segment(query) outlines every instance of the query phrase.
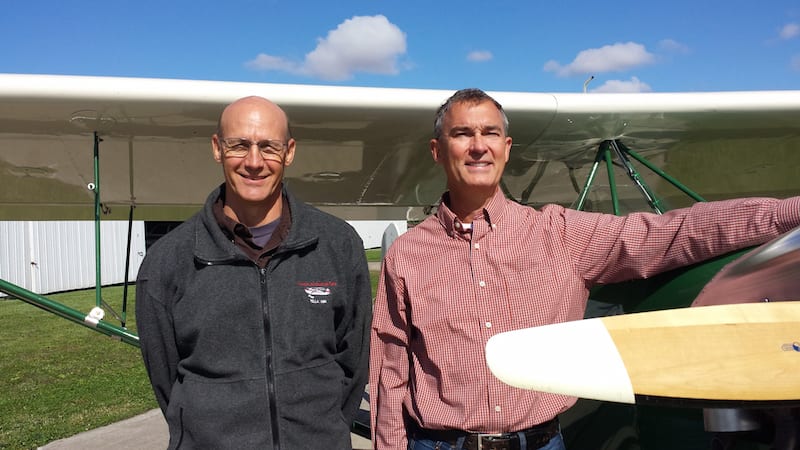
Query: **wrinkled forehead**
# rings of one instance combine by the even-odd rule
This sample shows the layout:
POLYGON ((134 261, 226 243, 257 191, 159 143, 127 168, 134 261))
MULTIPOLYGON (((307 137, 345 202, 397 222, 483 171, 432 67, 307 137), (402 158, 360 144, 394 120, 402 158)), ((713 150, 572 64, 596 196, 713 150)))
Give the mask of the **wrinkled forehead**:
POLYGON ((483 101, 466 101, 454 103, 445 114, 443 124, 445 129, 459 128, 463 127, 470 128, 504 128, 504 122, 503 115, 491 101, 485 100, 483 101))

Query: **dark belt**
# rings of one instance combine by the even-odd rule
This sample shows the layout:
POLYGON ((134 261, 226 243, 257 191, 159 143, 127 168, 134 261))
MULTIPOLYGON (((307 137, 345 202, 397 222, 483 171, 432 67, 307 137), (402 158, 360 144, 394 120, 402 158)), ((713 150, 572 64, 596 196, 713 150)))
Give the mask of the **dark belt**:
POLYGON ((474 433, 457 430, 437 430, 420 428, 413 422, 409 427, 409 435, 416 439, 421 439, 446 442, 454 447, 460 437, 465 437, 463 450, 521 450, 520 434, 525 435, 526 445, 525 450, 534 450, 543 447, 560 432, 558 417, 528 429, 515 432, 492 434, 494 433, 474 433))

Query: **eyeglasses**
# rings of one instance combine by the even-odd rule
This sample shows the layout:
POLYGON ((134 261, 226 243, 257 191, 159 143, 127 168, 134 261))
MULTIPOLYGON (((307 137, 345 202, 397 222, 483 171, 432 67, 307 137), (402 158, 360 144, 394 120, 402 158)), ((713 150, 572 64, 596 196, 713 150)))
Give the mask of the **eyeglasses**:
POLYGON ((253 145, 256 145, 263 159, 272 159, 283 160, 283 154, 287 147, 287 144, 277 140, 263 140, 255 142, 242 138, 220 138, 219 140, 226 149, 224 154, 229 157, 240 158, 246 157, 253 145))

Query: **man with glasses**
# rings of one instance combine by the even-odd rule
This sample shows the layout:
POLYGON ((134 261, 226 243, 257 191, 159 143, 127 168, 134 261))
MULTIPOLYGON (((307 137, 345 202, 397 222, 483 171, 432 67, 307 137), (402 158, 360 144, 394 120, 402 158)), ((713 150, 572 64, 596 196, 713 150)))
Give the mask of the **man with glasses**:
POLYGON ((244 97, 227 106, 220 116, 217 133, 210 138, 214 159, 222 165, 225 182, 210 194, 202 210, 151 246, 138 274, 136 316, 143 357, 158 402, 170 429, 169 448, 261 448, 266 449, 351 448, 350 427, 366 384, 371 310, 371 287, 362 241, 350 225, 299 201, 283 185, 284 169, 292 163, 296 149, 284 110, 262 97, 244 97))

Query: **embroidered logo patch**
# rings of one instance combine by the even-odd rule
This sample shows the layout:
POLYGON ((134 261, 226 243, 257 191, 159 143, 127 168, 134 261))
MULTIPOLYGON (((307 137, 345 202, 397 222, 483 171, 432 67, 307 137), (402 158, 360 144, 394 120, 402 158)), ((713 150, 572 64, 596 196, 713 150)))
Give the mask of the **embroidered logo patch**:
POLYGON ((310 303, 315 304, 324 304, 328 303, 329 296, 331 295, 331 287, 336 287, 336 282, 300 282, 297 284, 302 287, 310 303))

